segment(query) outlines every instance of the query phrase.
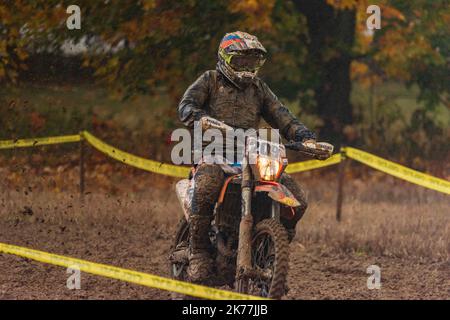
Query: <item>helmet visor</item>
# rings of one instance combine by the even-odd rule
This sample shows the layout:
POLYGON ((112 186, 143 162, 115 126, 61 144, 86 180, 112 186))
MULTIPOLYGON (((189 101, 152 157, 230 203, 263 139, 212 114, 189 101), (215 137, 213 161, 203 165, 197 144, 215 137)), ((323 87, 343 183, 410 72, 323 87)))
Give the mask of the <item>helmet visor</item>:
POLYGON ((230 64, 233 69, 237 71, 247 71, 254 72, 258 70, 264 63, 265 62, 265 58, 263 54, 259 53, 253 53, 251 54, 247 54, 233 55, 230 60, 230 64))

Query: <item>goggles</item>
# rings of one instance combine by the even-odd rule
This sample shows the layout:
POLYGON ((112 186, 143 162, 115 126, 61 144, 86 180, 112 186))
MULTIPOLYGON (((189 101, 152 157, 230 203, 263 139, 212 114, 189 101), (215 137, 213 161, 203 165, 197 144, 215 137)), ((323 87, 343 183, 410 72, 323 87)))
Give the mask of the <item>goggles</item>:
POLYGON ((229 63, 232 68, 236 71, 245 71, 254 72, 258 70, 264 63, 265 62, 265 58, 263 54, 259 53, 252 53, 250 54, 240 54, 232 55, 230 60, 229 63))

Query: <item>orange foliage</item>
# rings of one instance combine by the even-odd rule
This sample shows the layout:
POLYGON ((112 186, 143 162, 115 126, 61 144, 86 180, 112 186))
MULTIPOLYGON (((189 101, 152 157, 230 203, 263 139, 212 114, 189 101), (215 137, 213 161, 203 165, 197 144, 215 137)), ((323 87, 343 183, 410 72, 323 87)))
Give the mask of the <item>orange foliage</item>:
POLYGON ((272 11, 275 4, 275 0, 234 0, 230 1, 229 10, 233 13, 240 13, 244 14, 245 18, 241 25, 248 31, 263 30, 267 30, 272 28, 272 24, 271 17, 272 11))
POLYGON ((342 10, 351 9, 355 9, 359 7, 367 7, 367 1, 349 0, 327 0, 327 3, 337 9, 342 10))

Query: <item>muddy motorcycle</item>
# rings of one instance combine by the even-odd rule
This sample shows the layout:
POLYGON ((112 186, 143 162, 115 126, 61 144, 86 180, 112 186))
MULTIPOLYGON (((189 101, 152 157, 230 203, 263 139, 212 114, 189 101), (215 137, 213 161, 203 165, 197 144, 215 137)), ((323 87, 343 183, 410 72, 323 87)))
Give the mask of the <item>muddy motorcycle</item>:
MULTIPOLYGON (((287 231, 280 222, 281 217, 290 218, 294 215, 293 208, 301 204, 286 187, 279 183, 279 178, 287 166, 286 148, 295 150, 314 158, 327 152, 331 155, 333 147, 326 143, 305 144, 293 142, 284 145, 254 137, 246 137, 244 157, 239 167, 239 173, 228 175, 225 181, 216 204, 209 234, 210 236, 212 254, 215 259, 215 273, 212 277, 216 286, 228 285, 238 292, 276 299, 280 299, 285 293, 289 259, 289 244, 287 231)), ((177 182, 176 189, 177 195, 185 214, 179 223, 169 258, 172 277, 179 280, 189 281, 186 271, 189 263, 189 210, 186 206, 186 199, 189 195, 191 182, 188 178, 177 182)), ((202 123, 202 127, 224 129, 225 124, 211 118, 202 123)))

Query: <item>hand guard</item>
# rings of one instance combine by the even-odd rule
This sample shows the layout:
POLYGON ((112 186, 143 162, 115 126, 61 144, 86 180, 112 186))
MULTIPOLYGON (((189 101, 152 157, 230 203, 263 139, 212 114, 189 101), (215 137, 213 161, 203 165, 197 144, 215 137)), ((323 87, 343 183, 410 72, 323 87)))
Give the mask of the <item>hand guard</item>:
POLYGON ((291 142, 285 145, 285 147, 293 150, 298 151, 304 154, 319 160, 325 160, 329 158, 332 154, 334 147, 330 144, 322 142, 318 142, 318 143, 313 140, 309 140, 305 142, 291 142))

